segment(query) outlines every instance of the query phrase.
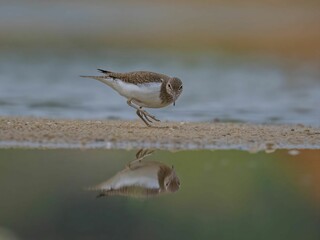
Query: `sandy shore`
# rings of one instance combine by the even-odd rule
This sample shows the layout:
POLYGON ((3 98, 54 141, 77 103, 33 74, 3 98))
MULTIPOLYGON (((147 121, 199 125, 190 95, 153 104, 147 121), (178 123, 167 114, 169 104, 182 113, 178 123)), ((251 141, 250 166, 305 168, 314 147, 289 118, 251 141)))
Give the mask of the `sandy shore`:
POLYGON ((29 118, 6 117, 0 117, 0 148, 17 147, 50 148, 120 148, 124 149, 137 148, 141 148, 180 149, 243 149, 253 151, 257 151, 262 150, 271 151, 284 148, 291 149, 300 149, 304 148, 315 149, 320 149, 320 128, 307 127, 300 124, 296 125, 264 125, 233 123, 200 123, 166 122, 156 123, 154 128, 148 128, 140 121, 94 120, 60 120, 29 118))

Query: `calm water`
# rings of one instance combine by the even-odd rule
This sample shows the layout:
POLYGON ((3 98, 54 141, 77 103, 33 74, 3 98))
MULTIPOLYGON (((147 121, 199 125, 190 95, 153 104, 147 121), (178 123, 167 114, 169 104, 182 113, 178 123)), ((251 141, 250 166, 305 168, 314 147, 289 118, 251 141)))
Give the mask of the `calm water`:
POLYGON ((135 151, 84 150, 2 150, 0 152, 0 189, 1 193, 0 240, 17 239, 215 239, 297 239, 316 240, 320 238, 319 226, 320 212, 320 191, 319 187, 320 175, 320 154, 319 150, 277 151, 271 154, 263 153, 252 154, 242 151, 188 151, 174 152, 157 151, 143 160, 148 162, 157 161, 169 167, 173 165, 181 184, 180 188, 175 192, 148 198, 138 198, 114 196, 96 198, 98 193, 84 190, 86 187, 93 186, 109 179, 124 168, 130 161, 135 159, 135 151))
POLYGON ((300 123, 316 125, 320 125, 320 72, 316 64, 293 62, 287 59, 279 59, 265 56, 261 57, 234 55, 229 55, 217 52, 185 53, 170 51, 127 50, 123 48, 110 50, 95 49, 84 51, 82 49, 62 51, 31 49, 27 51, 9 49, 0 51, 0 115, 22 115, 58 118, 131 119, 137 118, 133 109, 129 108, 124 99, 108 87, 94 80, 80 78, 79 75, 96 74, 96 68, 104 68, 110 70, 119 71, 149 70, 180 77, 184 83, 184 91, 177 103, 176 107, 171 106, 165 109, 150 110, 158 117, 163 120, 194 121, 209 121, 213 120, 273 123, 300 123))

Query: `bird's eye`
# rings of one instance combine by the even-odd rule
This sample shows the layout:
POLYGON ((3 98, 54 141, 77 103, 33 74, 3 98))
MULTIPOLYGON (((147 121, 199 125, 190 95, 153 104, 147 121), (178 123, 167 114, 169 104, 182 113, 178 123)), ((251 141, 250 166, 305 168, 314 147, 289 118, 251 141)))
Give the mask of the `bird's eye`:
POLYGON ((183 86, 181 85, 179 88, 179 90, 182 90, 183 86))
POLYGON ((171 90, 172 88, 171 84, 168 84, 168 86, 171 90))
POLYGON ((168 187, 169 186, 169 182, 168 181, 165 185, 168 187))

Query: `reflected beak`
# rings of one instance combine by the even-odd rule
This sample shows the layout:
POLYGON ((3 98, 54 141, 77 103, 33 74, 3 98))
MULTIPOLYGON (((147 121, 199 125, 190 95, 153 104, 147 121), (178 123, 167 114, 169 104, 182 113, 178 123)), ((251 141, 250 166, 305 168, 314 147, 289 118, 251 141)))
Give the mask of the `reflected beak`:
POLYGON ((175 106, 175 100, 173 103, 173 106, 175 106))

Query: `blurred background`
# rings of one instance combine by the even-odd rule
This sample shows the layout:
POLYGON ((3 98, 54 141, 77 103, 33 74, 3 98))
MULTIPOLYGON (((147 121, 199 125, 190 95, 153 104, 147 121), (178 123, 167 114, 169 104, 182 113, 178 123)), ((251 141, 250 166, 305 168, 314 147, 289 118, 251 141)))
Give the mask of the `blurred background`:
MULTIPOLYGON (((97 68, 122 72, 141 70, 154 71, 181 78, 184 83, 184 91, 175 106, 149 111, 162 120, 191 121, 214 121, 268 123, 299 123, 320 127, 320 0, 281 0, 259 1, 251 0, 163 1, 95 0, 91 1, 59 0, 0 0, 0 116, 28 116, 81 119, 137 119, 136 115, 123 98, 106 86, 93 80, 80 78, 79 75, 95 75, 97 68)), ((95 199, 96 193, 82 191, 84 187, 94 185, 111 177, 133 159, 135 151, 95 150, 46 150, 0 149, 0 239, 107 239, 173 239, 319 239, 319 180, 319 150, 281 150, 271 154, 261 153, 253 154, 241 151, 183 151, 176 154, 158 150, 150 159, 174 165, 183 185, 177 193, 145 201, 122 198, 95 199)))
POLYGON ((92 75, 97 73, 96 68, 122 72, 141 70, 154 71, 181 78, 185 85, 184 92, 177 103, 176 107, 156 110, 156 115, 162 120, 195 121, 236 121, 272 123, 301 123, 315 125, 320 125, 320 30, 320 2, 315 0, 297 0, 263 1, 245 0, 240 2, 232 0, 200 1, 130 1, 126 0, 108 1, 67 1, 32 0, 16 1, 1 0, 0 12, 0 115, 21 115, 57 118, 132 119, 136 117, 133 111, 126 105, 125 100, 111 89, 93 80, 79 78, 79 75, 92 75))

